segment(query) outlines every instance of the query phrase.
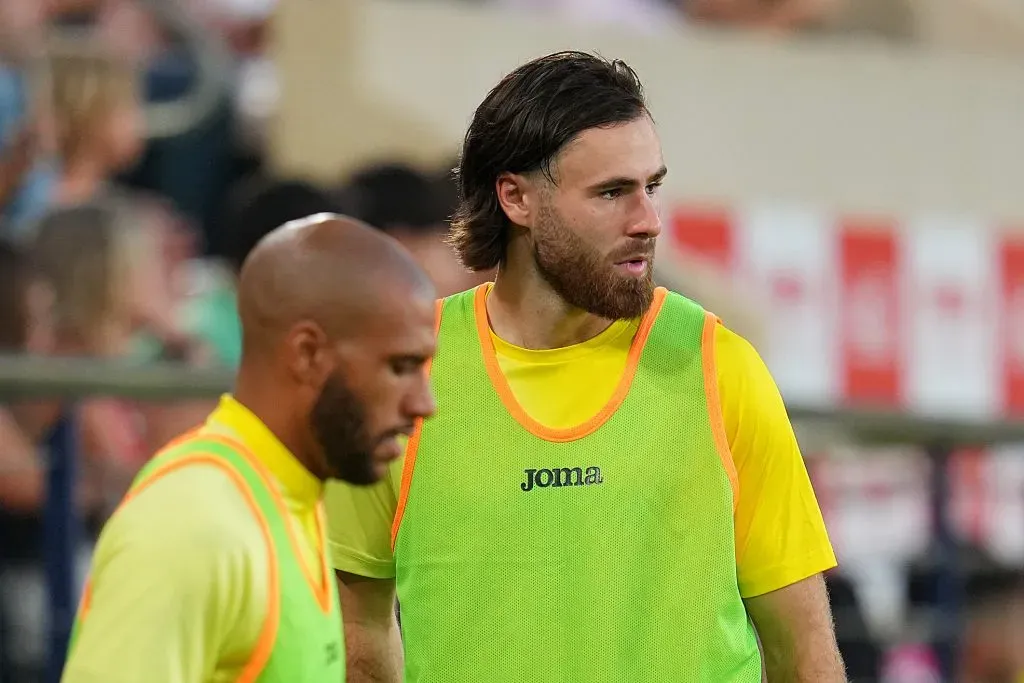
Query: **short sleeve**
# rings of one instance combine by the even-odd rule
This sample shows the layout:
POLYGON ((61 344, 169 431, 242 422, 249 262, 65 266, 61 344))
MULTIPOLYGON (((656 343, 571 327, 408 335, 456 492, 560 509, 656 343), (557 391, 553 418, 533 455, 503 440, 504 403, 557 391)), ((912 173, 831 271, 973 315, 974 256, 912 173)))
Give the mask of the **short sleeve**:
POLYGON ((715 353, 723 421, 737 476, 738 497, 735 516, 735 530, 739 588, 744 598, 754 597, 792 584, 836 565, 836 560, 812 486, 784 403, 770 372, 757 352, 745 339, 719 324, 715 334, 715 353))
POLYGON ((65 669, 62 683, 190 683, 211 679, 225 656, 245 662, 256 644, 265 615, 267 596, 267 550, 257 522, 241 495, 217 468, 193 465, 159 479, 114 514, 99 538, 89 579, 87 611, 65 669), (196 500, 212 500, 202 492, 212 485, 222 496, 210 505, 197 504, 196 500))
POLYGON ((395 566, 391 543, 391 531, 398 504, 397 492, 400 486, 403 458, 392 464, 388 477, 373 485, 361 487, 334 481, 328 483, 325 492, 325 506, 328 524, 328 546, 333 567, 338 570, 370 578, 383 579, 395 577, 395 566))

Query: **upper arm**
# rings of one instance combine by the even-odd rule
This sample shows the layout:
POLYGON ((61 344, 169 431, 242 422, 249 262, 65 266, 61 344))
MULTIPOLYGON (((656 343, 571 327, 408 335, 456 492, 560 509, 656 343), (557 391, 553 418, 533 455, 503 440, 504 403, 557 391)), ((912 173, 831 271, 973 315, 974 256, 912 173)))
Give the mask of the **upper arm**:
POLYGON ((363 681, 397 682, 402 680, 402 642, 397 625, 395 597, 395 580, 391 578, 376 579, 338 571, 337 576, 340 602, 343 616, 347 667, 349 679, 363 681))
POLYGON ((781 396, 764 362, 749 343, 723 326, 716 328, 715 347, 723 422, 737 474, 738 494, 735 517, 735 529, 738 577, 741 594, 745 597, 760 595, 794 583, 834 566, 836 561, 796 438, 781 396))
POLYGON ((266 602, 266 546, 258 526, 239 493, 232 500, 230 483, 217 489, 223 495, 216 501, 202 492, 210 477, 227 477, 210 466, 191 466, 162 477, 120 509, 103 530, 96 549, 90 578, 87 608, 63 678, 66 683, 125 683, 144 680, 154 683, 189 683, 209 679, 223 656, 235 654, 243 664, 256 642, 266 602), (210 505, 187 503, 198 499, 210 505))
POLYGON ((344 622, 348 625, 357 624, 361 626, 387 628, 395 622, 395 580, 391 578, 369 578, 338 570, 337 577, 339 594, 344 622))
POLYGON ((400 479, 403 458, 392 464, 388 476, 372 486, 360 487, 337 481, 330 481, 325 490, 325 506, 327 517, 328 546, 333 567, 339 571, 370 578, 387 579, 395 577, 394 557, 391 546, 391 531, 397 508, 397 483, 400 479))

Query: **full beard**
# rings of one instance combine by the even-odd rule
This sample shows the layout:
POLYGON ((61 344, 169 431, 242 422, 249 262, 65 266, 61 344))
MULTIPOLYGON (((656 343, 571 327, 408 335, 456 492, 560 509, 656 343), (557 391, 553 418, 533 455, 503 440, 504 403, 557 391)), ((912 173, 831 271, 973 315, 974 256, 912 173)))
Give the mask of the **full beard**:
POLYGON ((650 307, 654 297, 653 264, 648 262, 647 272, 641 277, 633 278, 619 275, 609 261, 564 225, 552 211, 547 209, 534 232, 534 256, 538 271, 551 288, 568 304, 603 318, 613 320, 632 319, 643 315, 650 307))
POLYGON ((365 410, 358 398, 352 393, 341 376, 333 376, 327 379, 310 416, 313 433, 322 449, 329 476, 356 485, 370 485, 379 479, 374 466, 374 440, 366 429, 365 410))

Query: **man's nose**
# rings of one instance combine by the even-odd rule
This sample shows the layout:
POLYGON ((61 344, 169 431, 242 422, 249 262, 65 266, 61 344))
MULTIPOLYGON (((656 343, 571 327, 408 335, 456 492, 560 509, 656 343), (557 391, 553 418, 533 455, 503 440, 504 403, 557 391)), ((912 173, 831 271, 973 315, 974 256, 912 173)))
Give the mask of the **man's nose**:
POLYGON ((406 407, 407 413, 414 418, 426 418, 432 416, 436 411, 436 401, 430 386, 429 381, 423 380, 411 394, 408 399, 406 407))
POLYGON ((630 237, 639 238, 655 238, 659 236, 662 230, 662 225, 660 211, 655 199, 645 192, 640 195, 636 209, 636 214, 627 233, 630 237))

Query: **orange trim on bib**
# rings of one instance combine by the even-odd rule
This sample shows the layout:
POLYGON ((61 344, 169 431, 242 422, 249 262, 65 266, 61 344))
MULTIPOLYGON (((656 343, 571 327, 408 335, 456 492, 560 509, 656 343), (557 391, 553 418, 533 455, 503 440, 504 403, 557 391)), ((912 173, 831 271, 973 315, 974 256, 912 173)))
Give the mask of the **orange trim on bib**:
MULTIPOLYGON (((268 662, 273 649, 280 621, 280 583, 275 543, 268 522, 259 507, 251 488, 240 473, 218 456, 206 452, 187 455, 158 467, 125 497, 114 512, 114 515, 149 486, 165 476, 188 465, 201 464, 212 465, 221 469, 239 489, 258 522, 267 547, 268 573, 270 591, 266 617, 255 646, 238 679, 238 683, 252 683, 256 681, 268 662)), ((87 616, 91 605, 92 585, 90 580, 86 585, 81 602, 79 620, 83 622, 87 616)), ((180 439, 171 443, 181 443, 180 439)))
POLYGON ((667 290, 660 287, 655 290, 652 304, 644 316, 630 347, 624 372, 613 394, 604 407, 588 420, 574 427, 557 429, 544 426, 529 416, 516 399, 499 365, 491 336, 486 305, 487 287, 482 285, 476 291, 474 305, 477 331, 483 353, 483 360, 492 385, 506 409, 514 419, 528 431, 538 437, 553 442, 568 442, 582 438, 596 431, 614 414, 628 393, 635 375, 643 349, 667 295, 667 290))
POLYGON ((735 513, 738 503, 739 491, 738 478, 725 427, 719 390, 716 357, 715 334, 720 319, 706 311, 701 340, 703 380, 708 414, 716 450, 729 479, 733 496, 733 512, 735 513))
MULTIPOLYGON (((394 550, 398 532, 406 507, 417 453, 420 441, 423 422, 422 417, 416 421, 414 430, 407 444, 396 511, 391 530, 391 548, 394 550)), ((435 338, 439 333, 444 302, 444 299, 437 299, 435 305, 435 338)), ((429 378, 433 358, 432 356, 425 365, 425 371, 429 378)))
POLYGON ((91 605, 92 591, 92 585, 91 578, 87 577, 83 589, 82 597, 81 597, 76 618, 80 621, 84 620, 85 616, 87 615, 91 605))
MULTIPOLYGON (((331 610, 331 586, 332 574, 327 558, 326 550, 322 547, 318 549, 321 567, 321 577, 318 583, 311 569, 303 559, 300 542, 294 528, 290 521, 291 515, 269 470, 256 458, 251 453, 247 446, 232 438, 218 434, 202 434, 197 438, 219 442, 234 449, 247 460, 264 482, 278 511, 286 521, 285 528, 290 544, 310 588, 321 610, 327 615, 331 610)), ((322 539, 324 526, 318 505, 317 532, 322 539)))

